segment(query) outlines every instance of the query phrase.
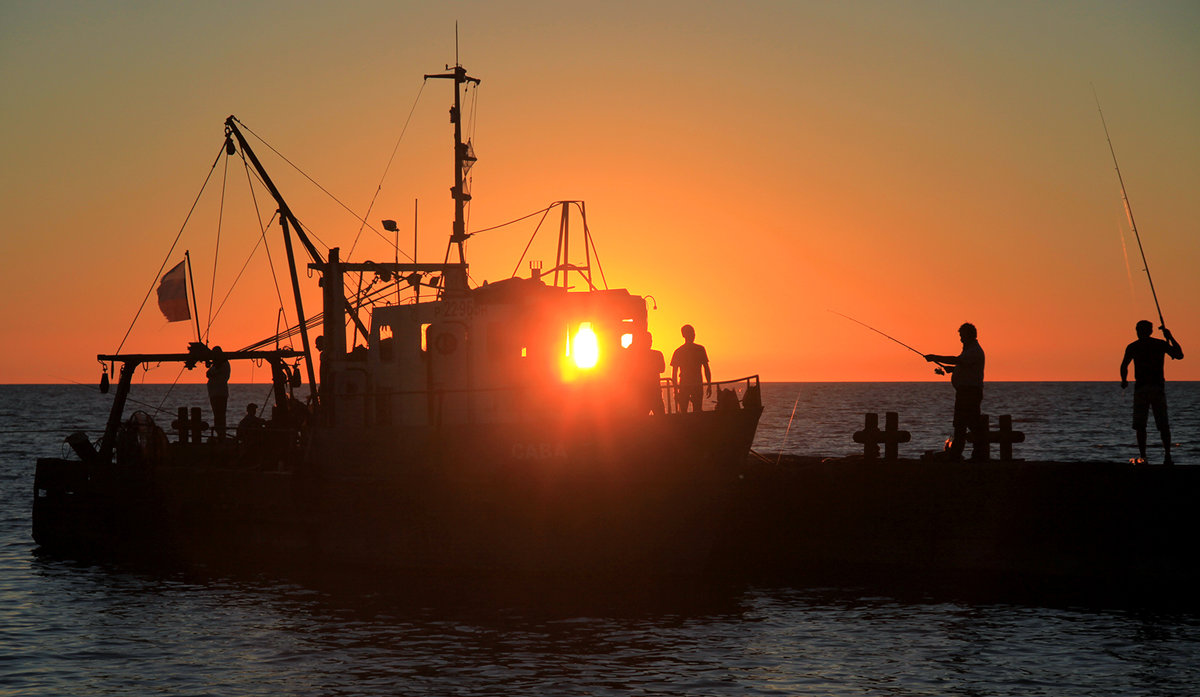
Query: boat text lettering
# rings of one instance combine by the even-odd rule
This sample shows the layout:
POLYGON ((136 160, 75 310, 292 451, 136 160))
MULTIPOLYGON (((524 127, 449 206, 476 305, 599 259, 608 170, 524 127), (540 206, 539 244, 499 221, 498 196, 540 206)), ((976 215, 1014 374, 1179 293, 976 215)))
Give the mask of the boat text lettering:
POLYGON ((565 445, 561 443, 555 444, 544 442, 542 443, 514 443, 512 447, 512 458, 520 460, 535 460, 564 459, 568 456, 565 445))
POLYGON ((435 308, 435 317, 442 319, 469 319, 486 313, 486 309, 477 305, 472 301, 466 300, 453 300, 440 303, 435 308))

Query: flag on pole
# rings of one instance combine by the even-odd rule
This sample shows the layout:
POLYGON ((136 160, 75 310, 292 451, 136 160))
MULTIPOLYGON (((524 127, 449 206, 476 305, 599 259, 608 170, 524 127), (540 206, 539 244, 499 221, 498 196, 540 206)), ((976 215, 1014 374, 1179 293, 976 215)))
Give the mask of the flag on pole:
POLYGON ((163 276, 157 290, 159 307, 168 322, 185 321, 191 319, 187 296, 187 276, 184 262, 180 262, 163 276))

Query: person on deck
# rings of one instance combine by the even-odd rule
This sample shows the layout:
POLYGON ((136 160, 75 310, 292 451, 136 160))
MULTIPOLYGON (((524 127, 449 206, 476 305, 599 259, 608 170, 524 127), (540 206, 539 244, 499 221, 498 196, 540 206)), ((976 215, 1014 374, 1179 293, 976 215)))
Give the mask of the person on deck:
POLYGON ((1139 456, 1134 462, 1145 465, 1147 452, 1147 434, 1146 429, 1148 412, 1153 409, 1154 418, 1164 449, 1163 465, 1172 465, 1171 438, 1165 394, 1165 355, 1177 361, 1183 358, 1182 348, 1167 328, 1160 327, 1166 340, 1152 338, 1153 324, 1145 319, 1135 325, 1137 339, 1126 347, 1120 369, 1122 390, 1128 387, 1128 366, 1132 362, 1135 368, 1135 383, 1133 403, 1133 427, 1136 433, 1139 456))
POLYGON ((711 397, 712 391, 710 366, 705 348, 695 342, 695 329, 690 325, 684 325, 681 329, 681 334, 684 339, 684 344, 676 349, 671 360, 672 378, 676 385, 678 408, 686 414, 689 403, 695 412, 702 412, 703 396, 711 397))
POLYGON ((652 335, 648 332, 643 332, 632 342, 635 353, 635 391, 637 395, 637 410, 643 413, 648 412, 655 415, 664 414, 664 407, 660 382, 660 377, 665 368, 665 360, 662 352, 652 348, 652 335))
POLYGON ((224 440, 226 433, 226 410, 229 392, 228 385, 231 373, 231 367, 229 361, 224 356, 221 346, 216 346, 212 349, 210 358, 206 363, 207 388, 214 417, 214 426, 219 440, 224 440))
POLYGON ((261 435, 262 430, 265 426, 266 422, 257 415, 257 406, 253 403, 249 403, 246 408, 246 413, 237 425, 237 438, 244 443, 254 440, 261 435))
MULTIPOLYGON (((955 401, 953 419, 953 434, 947 457, 954 461, 960 461, 967 439, 968 432, 974 432, 980 419, 984 377, 985 355, 978 341, 976 327, 970 323, 963 323, 958 330, 963 349, 958 356, 950 356, 930 354, 923 356, 926 360, 943 366, 951 375, 951 382, 955 390, 955 401)), ((972 460, 977 455, 973 451, 972 460)))

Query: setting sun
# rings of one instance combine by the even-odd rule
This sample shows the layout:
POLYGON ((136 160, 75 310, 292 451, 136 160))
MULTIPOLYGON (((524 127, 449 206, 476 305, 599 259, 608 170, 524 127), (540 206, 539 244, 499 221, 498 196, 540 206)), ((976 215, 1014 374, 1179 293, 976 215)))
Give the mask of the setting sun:
POLYGON ((589 322, 583 322, 572 339, 570 355, 572 356, 574 365, 580 369, 589 369, 595 367, 599 358, 599 350, 597 338, 589 322))

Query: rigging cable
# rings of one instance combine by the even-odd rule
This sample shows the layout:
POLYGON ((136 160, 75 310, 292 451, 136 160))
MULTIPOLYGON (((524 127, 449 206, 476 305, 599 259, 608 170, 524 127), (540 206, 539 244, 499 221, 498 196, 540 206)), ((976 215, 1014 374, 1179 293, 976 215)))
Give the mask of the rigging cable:
POLYGON ((531 217, 541 212, 542 216, 522 253, 512 274, 515 278, 528 251, 546 218, 555 205, 551 205, 539 211, 532 213, 500 226, 496 226, 477 232, 481 232, 517 222, 531 217))
POLYGON ((606 290, 608 289, 606 278, 599 257, 598 250, 595 245, 594 238, 590 232, 583 206, 583 202, 581 201, 577 204, 579 207, 584 227, 585 237, 591 248, 596 264, 601 276, 602 282, 606 290))
MULTIPOLYGON (((302 226, 305 233, 311 238, 315 239, 317 243, 321 245, 326 251, 330 247, 326 244, 312 230, 306 226, 305 226, 295 217, 293 212, 293 217, 296 221, 297 224, 302 226)), ((277 280, 274 276, 274 266, 272 260, 272 270, 273 280, 276 286, 277 297, 279 297, 281 309, 284 305, 281 295, 277 280)), ((260 175, 255 171, 251 171, 247 163, 247 171, 266 188, 268 188, 265 183, 262 179, 260 175)), ((349 284, 346 282, 343 283, 344 288, 349 290, 350 288, 349 284)), ((253 187, 251 181, 250 189, 251 187, 251 193, 253 197, 253 187)), ((257 201, 255 197, 255 205, 257 211, 257 201)), ((263 231, 264 237, 266 228, 264 226, 263 231)), ((281 154, 280 157, 287 161, 281 154)), ((268 251, 269 256, 269 244, 267 247, 268 251)), ((259 219, 261 220, 261 215, 258 215, 259 219)), ((273 216, 272 221, 276 220, 273 216)), ((245 163, 245 159, 243 155, 243 160, 245 163)), ((278 215, 279 211, 275 214, 278 215)), ((290 161, 289 164, 293 164, 290 161)), ((310 277, 311 275, 311 269, 310 271, 310 277)), ((294 167, 296 165, 291 165, 294 167)))
MULTIPOLYGON (((470 105, 469 130, 467 140, 469 154, 474 156, 473 141, 477 124, 477 120, 476 116, 477 112, 479 83, 471 83, 467 82, 467 90, 469 91, 470 105)), ((467 200, 466 215, 464 223, 464 232, 470 229, 471 201, 467 200)), ((467 180, 465 186, 465 192, 470 196, 473 185, 473 174, 467 180)), ((472 163, 471 170, 473 170, 474 161, 472 163)))
MULTIPOLYGON (((346 257, 347 262, 352 256, 367 221, 392 165, 399 147, 402 142, 424 89, 426 82, 423 80, 404 124, 375 191, 368 206, 366 213, 361 219, 360 227, 346 257)), ((393 245, 398 251, 398 245, 393 245)))
POLYGON ((167 264, 202 195, 217 165, 220 161, 221 156, 225 151, 226 145, 224 141, 217 157, 214 161, 185 219, 159 269, 153 278, 152 283, 120 343, 117 349, 114 353, 119 354, 130 334, 145 305, 160 279, 167 264))
POLYGON ((247 176, 248 186, 260 228, 260 238, 263 242, 267 255, 273 283, 281 309, 284 313, 284 320, 286 324, 286 310, 275 269, 273 258, 270 252, 270 246, 266 242, 266 231, 278 214, 278 209, 273 215, 271 219, 264 225, 261 220, 261 213, 255 193, 251 176, 251 170, 244 153, 240 153, 247 176))
MULTIPOLYGON (((258 240, 254 248, 250 252, 227 292, 221 301, 212 317, 215 320, 219 315, 221 311, 232 295, 234 289, 246 271, 250 263, 260 247, 268 250, 269 257, 269 248, 265 243, 265 230, 264 233, 258 240)), ((277 281, 275 282, 277 294, 278 296, 279 292, 277 281)), ((274 273, 272 273, 272 279, 275 280, 274 273)), ((281 309, 282 307, 282 300, 280 297, 281 309)), ((275 218, 273 217, 271 223, 275 218)))
MULTIPOLYGON (((290 160, 259 135, 238 119, 237 123, 241 124, 242 128, 256 138, 264 145, 336 203, 356 219, 363 223, 378 236, 391 244, 389 239, 369 224, 366 219, 359 215, 346 204, 320 184, 298 166, 290 160)), ((305 227, 305 232, 315 237, 311 230, 305 227)), ((402 251, 400 253, 409 258, 407 254, 402 251)), ((328 244, 320 243, 328 249, 328 244)))
POLYGON ((218 265, 220 257, 219 253, 223 220, 225 196, 227 191, 228 151, 227 152, 224 163, 220 203, 218 211, 218 216, 216 236, 209 301, 207 325, 204 335, 204 341, 207 343, 214 317, 213 308, 218 265))

